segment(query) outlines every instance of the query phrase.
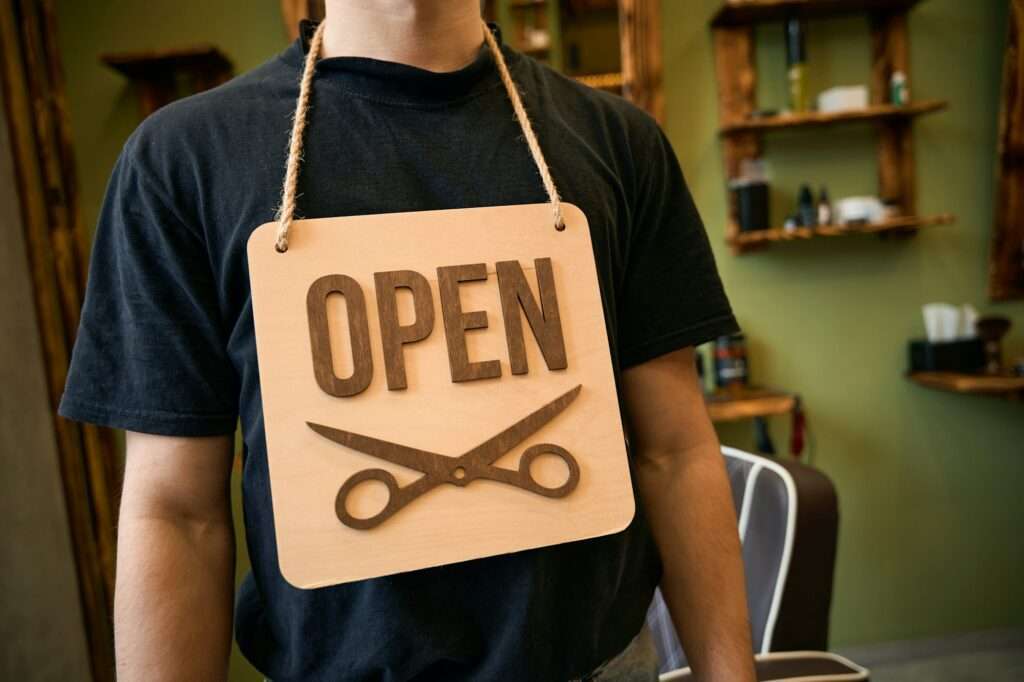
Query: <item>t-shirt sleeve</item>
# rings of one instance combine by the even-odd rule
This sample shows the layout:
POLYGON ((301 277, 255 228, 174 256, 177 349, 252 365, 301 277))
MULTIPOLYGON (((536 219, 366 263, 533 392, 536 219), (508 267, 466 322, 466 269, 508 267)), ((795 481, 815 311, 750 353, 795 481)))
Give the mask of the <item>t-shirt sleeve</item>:
POLYGON ((650 120, 647 135, 648 143, 634 151, 637 182, 632 218, 630 222, 624 279, 620 290, 619 313, 620 364, 623 368, 638 364, 683 347, 698 345, 719 336, 734 333, 739 330, 720 278, 706 232, 669 141, 654 122, 650 120))
POLYGON ((115 166, 103 205, 93 247, 86 295, 73 355, 59 413, 67 418, 128 430, 164 435, 201 436, 233 433, 237 421, 238 380, 226 353, 226 334, 219 312, 217 290, 204 234, 188 216, 187 208, 170 201, 167 186, 148 171, 136 136, 130 139, 115 166))

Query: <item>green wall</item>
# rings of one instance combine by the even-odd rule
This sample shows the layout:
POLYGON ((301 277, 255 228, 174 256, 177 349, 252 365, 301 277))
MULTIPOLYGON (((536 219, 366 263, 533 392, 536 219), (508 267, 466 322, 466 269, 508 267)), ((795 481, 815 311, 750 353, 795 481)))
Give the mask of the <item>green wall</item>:
MULTIPOLYGON (((991 234, 995 127, 1006 10, 1003 1, 928 0, 912 14, 912 91, 916 96, 949 98, 951 111, 921 119, 916 132, 920 210, 926 213, 954 211, 957 224, 925 230, 912 240, 892 242, 869 237, 790 244, 738 259, 723 246, 725 207, 709 20, 719 0, 663 0, 667 128, 707 224, 725 282, 749 339, 754 380, 800 392, 808 410, 812 461, 836 480, 843 513, 833 618, 833 642, 838 645, 1024 624, 1024 594, 1014 570, 1024 565, 1024 543, 1019 542, 1017 499, 1024 476, 1024 414, 1019 404, 927 391, 903 379, 905 340, 922 334, 919 305, 931 301, 971 302, 984 311, 1009 315, 1017 325, 1006 356, 1024 355, 1024 303, 990 305, 985 296, 988 242, 991 234)), ((278 2, 152 0, 148 2, 58 0, 59 24, 86 225, 94 224, 108 174, 123 142, 137 123, 137 104, 122 78, 98 63, 101 52, 164 48, 206 42, 220 46, 243 72, 285 47, 278 2)), ((789 208, 799 182, 826 183, 833 197, 875 191, 873 134, 868 127, 772 135, 765 149, 774 166, 776 215, 789 208)), ((868 77, 867 29, 862 19, 842 19, 812 25, 809 40, 812 88, 866 81, 868 77)), ((783 103, 782 42, 778 25, 759 31, 760 96, 764 107, 783 103)), ((750 447, 750 429, 744 425, 721 430, 724 442, 750 447)), ((260 679, 236 654, 232 661, 232 680, 260 679)), ((781 419, 771 424, 778 446, 786 444, 788 425, 781 419)))
MULTIPOLYGON (((1024 564, 1024 543, 1020 542, 1019 488, 1024 482, 1024 408, 1018 403, 936 392, 913 385, 904 378, 906 339, 923 335, 919 306, 929 301, 971 302, 984 312, 1005 314, 1015 322, 1006 357, 1024 356, 1024 303, 992 305, 986 298, 987 257, 993 216, 995 137, 1007 3, 999 1, 928 0, 910 15, 913 96, 949 99, 950 111, 922 118, 915 129, 920 211, 926 214, 949 211, 958 215, 955 225, 930 228, 907 241, 883 241, 869 236, 779 245, 765 252, 735 258, 724 245, 725 203, 709 20, 720 0, 663 0, 667 129, 706 222, 726 286, 750 342, 751 373, 757 382, 800 392, 806 404, 813 461, 834 479, 840 496, 842 522, 833 611, 833 642, 838 645, 1024 624, 1024 591, 1016 574, 1024 564)), ((765 148, 775 172, 776 218, 791 210, 799 183, 827 184, 833 198, 876 191, 874 132, 868 126, 770 135, 765 148)), ((831 85, 869 82, 869 44, 866 22, 859 17, 810 24, 808 46, 813 92, 831 85)), ((783 106, 785 73, 781 24, 765 26, 758 32, 761 106, 783 106)), ((731 426, 720 431, 725 442, 750 446, 749 427, 731 426)), ((777 446, 785 448, 789 427, 782 418, 771 423, 777 446)))
POLYGON ((219 0, 213 1, 185 0, 57 0, 59 33, 79 174, 83 212, 86 225, 93 227, 110 172, 124 142, 140 121, 137 101, 125 78, 99 62, 99 54, 112 52, 158 50, 212 43, 226 53, 239 74, 256 66, 288 45, 278 0, 219 0))

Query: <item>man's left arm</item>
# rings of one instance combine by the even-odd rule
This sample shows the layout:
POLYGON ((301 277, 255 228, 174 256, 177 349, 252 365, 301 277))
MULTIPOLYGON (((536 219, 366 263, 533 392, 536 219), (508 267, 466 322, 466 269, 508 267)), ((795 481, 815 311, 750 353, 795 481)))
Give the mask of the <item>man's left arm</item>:
POLYGON ((626 369, 622 379, 640 497, 661 555, 664 569, 661 589, 696 679, 705 682, 752 682, 755 678, 740 544, 730 490, 717 436, 711 424, 697 377, 693 348, 685 348, 626 369))

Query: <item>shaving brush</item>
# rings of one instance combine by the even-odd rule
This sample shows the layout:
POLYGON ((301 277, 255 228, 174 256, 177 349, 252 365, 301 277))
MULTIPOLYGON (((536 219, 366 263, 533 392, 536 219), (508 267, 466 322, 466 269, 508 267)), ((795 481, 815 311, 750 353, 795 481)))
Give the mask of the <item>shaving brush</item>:
POLYGON ((984 345, 986 357, 985 374, 996 375, 1002 373, 1002 352, 1001 341, 1010 328, 1011 323, 1008 318, 1000 316, 985 316, 978 319, 976 323, 976 330, 984 345))

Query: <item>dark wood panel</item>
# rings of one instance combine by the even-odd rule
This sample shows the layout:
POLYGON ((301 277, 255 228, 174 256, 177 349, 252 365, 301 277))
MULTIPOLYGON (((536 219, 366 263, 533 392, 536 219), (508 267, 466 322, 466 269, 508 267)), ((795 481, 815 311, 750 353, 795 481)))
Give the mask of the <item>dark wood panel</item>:
POLYGON ((620 49, 623 81, 623 93, 626 98, 649 113, 660 123, 664 123, 665 109, 663 89, 663 69, 660 0, 619 0, 620 49))
MULTIPOLYGON (((755 57, 754 30, 749 27, 728 27, 714 29, 713 37, 720 118, 723 128, 742 125, 756 108, 757 75, 755 57)), ((762 146, 760 136, 752 131, 738 131, 723 138, 723 161, 727 180, 736 179, 740 174, 740 164, 745 159, 756 159, 761 156, 762 146)), ((728 220, 726 230, 727 241, 733 239, 739 231, 735 196, 730 192, 728 198, 728 220)))
POLYGON ((989 295, 994 300, 1024 299, 1024 44, 1024 0, 1011 0, 1009 30, 1003 73, 1003 99, 1000 117, 998 151, 998 176, 996 189, 995 220, 990 260, 989 295))

